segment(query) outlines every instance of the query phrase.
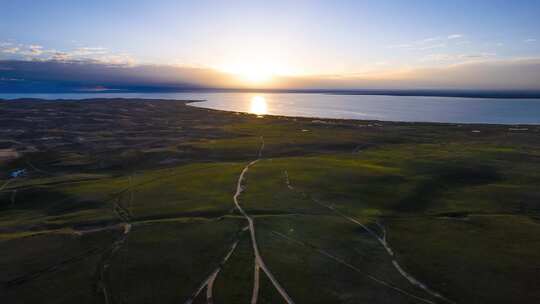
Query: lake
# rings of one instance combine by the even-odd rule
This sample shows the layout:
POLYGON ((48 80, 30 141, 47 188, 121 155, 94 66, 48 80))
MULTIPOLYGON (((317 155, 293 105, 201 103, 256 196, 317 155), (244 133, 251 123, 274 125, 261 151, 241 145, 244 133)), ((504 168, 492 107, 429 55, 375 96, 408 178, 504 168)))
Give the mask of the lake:
POLYGON ((482 98, 443 97, 393 96, 361 95, 306 94, 294 93, 219 93, 184 92, 180 93, 77 93, 55 94, 0 94, 0 98, 7 99, 28 97, 33 98, 56 99, 117 98, 177 99, 182 100, 205 100, 201 102, 190 103, 194 106, 222 110, 253 113, 259 115, 277 115, 326 118, 421 122, 467 123, 516 124, 540 124, 540 99, 504 99, 482 98))

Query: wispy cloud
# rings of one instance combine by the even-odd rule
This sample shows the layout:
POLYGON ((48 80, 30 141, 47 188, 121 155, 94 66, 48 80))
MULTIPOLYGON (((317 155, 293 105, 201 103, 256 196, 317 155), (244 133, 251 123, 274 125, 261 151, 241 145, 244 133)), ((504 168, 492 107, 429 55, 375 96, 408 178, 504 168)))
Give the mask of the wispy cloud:
POLYGON ((446 43, 439 43, 437 44, 428 45, 424 46, 420 46, 413 49, 417 50, 427 50, 441 48, 445 48, 447 46, 446 43))
POLYGON ((407 43, 388 46, 388 48, 393 49, 415 50, 426 50, 436 48, 442 48, 447 47, 445 43, 438 42, 441 40, 436 40, 433 38, 429 38, 424 40, 418 41, 411 43, 407 43))
POLYGON ((480 52, 482 53, 477 53, 455 54, 432 54, 425 57, 422 61, 430 62, 462 62, 460 63, 476 60, 483 60, 492 58, 496 56, 496 53, 486 52, 480 52))
MULTIPOLYGON (((438 48, 443 48, 447 47, 451 40, 452 41, 459 40, 465 37, 463 34, 452 34, 445 36, 438 36, 430 37, 415 41, 412 42, 393 45, 387 47, 393 49, 416 50, 426 50, 438 48)), ((460 44, 461 41, 457 41, 456 44, 460 44)))
MULTIPOLYGON (((507 60, 497 60, 491 58, 487 60, 450 64, 432 68, 415 68, 399 70, 385 74, 353 77, 330 78, 322 76, 318 77, 290 78, 286 81, 287 85, 299 88, 319 88, 340 89, 375 88, 385 89, 392 88, 404 88, 409 89, 413 88, 448 89, 499 89, 504 90, 509 89, 540 90, 540 58, 517 59, 507 60)), ((485 56, 490 57, 490 54, 465 54, 457 57, 480 57, 485 56)))
POLYGON ((108 49, 101 47, 79 47, 71 52, 72 57, 73 56, 82 56, 99 55, 103 55, 108 53, 108 49))
POLYGON ((447 39, 451 40, 456 39, 460 39, 464 37, 464 35, 460 34, 452 34, 450 35, 449 36, 448 34, 447 39))
POLYGON ((533 38, 527 38, 529 39, 525 39, 524 42, 527 43, 533 43, 537 41, 537 39, 533 38))
POLYGON ((417 42, 417 44, 422 44, 438 41, 442 40, 443 38, 439 36, 435 37, 431 37, 423 39, 417 42))

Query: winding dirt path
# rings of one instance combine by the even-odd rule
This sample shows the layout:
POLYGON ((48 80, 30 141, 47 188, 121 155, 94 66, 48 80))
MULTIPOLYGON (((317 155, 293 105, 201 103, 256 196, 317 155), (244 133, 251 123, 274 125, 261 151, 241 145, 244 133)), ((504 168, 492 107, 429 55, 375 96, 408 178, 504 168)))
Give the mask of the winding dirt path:
POLYGON ((111 303, 111 296, 106 283, 106 276, 109 269, 111 265, 110 264, 112 259, 116 253, 122 246, 126 240, 129 233, 131 229, 131 224, 125 222, 123 231, 122 236, 114 242, 110 249, 104 254, 98 266, 99 272, 97 286, 101 291, 103 295, 105 303, 107 304, 111 303))
MULTIPOLYGON (((395 255, 386 238, 387 233, 385 228, 378 222, 375 223, 381 231, 382 236, 381 236, 367 226, 362 223, 356 218, 349 216, 332 206, 324 203, 310 196, 312 201, 323 207, 328 209, 343 218, 361 227, 380 243, 390 257, 392 264, 402 277, 403 277, 411 284, 423 290, 430 295, 443 301, 448 303, 455 304, 455 302, 445 297, 439 293, 431 289, 425 284, 416 279, 416 278, 404 270, 402 266, 395 260, 395 255)), ((288 172, 284 171, 286 185, 291 190, 296 191, 289 178, 288 172)))
POLYGON ((254 285, 251 304, 255 304, 257 303, 259 287, 259 273, 257 266, 264 271, 264 272, 285 301, 289 304, 294 304, 294 302, 266 265, 259 251, 256 237, 254 220, 248 215, 240 205, 239 198, 244 189, 243 185, 244 178, 250 167, 254 165, 261 160, 264 146, 264 140, 261 136, 261 146, 258 153, 258 158, 244 167, 238 179, 236 191, 233 197, 234 202, 237 209, 248 222, 248 225, 250 233, 252 246, 254 252, 256 267, 255 265, 254 285))
POLYGON ((256 304, 258 300, 259 289, 260 279, 260 268, 258 264, 259 263, 254 263, 254 282, 252 294, 251 304, 256 304))
POLYGON ((207 303, 213 303, 213 286, 216 279, 219 273, 225 264, 232 255, 237 247, 239 242, 239 238, 235 240, 230 249, 221 261, 217 268, 201 283, 197 289, 192 295, 192 296, 185 301, 185 304, 191 304, 205 288, 207 288, 206 293, 207 303))
POLYGON ((14 179, 11 179, 7 180, 4 184, 0 186, 0 191, 4 191, 2 190, 7 187, 13 180, 14 179))
POLYGON ((434 302, 408 292, 390 283, 376 277, 372 275, 366 273, 357 267, 334 255, 333 255, 326 251, 313 245, 292 238, 276 231, 272 231, 272 233, 284 239, 310 249, 314 250, 320 254, 335 261, 336 262, 343 265, 352 270, 365 276, 371 280, 384 286, 394 290, 402 294, 425 303, 431 304, 435 304, 434 302))
MULTIPOLYGON (((111 303, 111 295, 107 287, 106 280, 108 270, 109 270, 111 261, 117 252, 123 245, 127 239, 128 235, 131 231, 132 227, 131 220, 131 215, 130 210, 120 204, 124 193, 119 195, 118 200, 113 200, 113 210, 118 218, 123 221, 123 233, 112 245, 108 251, 103 255, 98 265, 97 287, 102 293, 106 304, 111 303)), ((129 176, 129 182, 130 196, 127 205, 130 206, 134 198, 132 183, 132 176, 129 176)))

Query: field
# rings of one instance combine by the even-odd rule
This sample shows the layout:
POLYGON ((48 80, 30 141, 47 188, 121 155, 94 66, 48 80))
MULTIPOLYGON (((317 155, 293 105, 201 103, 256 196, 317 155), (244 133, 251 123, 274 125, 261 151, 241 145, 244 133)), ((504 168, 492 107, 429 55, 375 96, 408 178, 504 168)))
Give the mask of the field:
POLYGON ((214 111, 188 106, 182 101, 107 99, 76 102, 32 100, 0 101, 0 294, 1 303, 529 303, 540 302, 540 126, 520 126, 406 123, 276 117, 214 111))

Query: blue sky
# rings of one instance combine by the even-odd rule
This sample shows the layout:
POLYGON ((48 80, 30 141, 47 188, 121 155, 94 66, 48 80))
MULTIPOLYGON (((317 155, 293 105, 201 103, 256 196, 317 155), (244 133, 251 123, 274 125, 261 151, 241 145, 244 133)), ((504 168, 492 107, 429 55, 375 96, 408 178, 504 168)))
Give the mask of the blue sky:
POLYGON ((206 68, 253 78, 259 82, 276 75, 302 77, 317 75, 347 77, 365 75, 382 78, 417 69, 449 67, 461 64, 515 60, 528 60, 540 58, 540 1, 413 1, 172 1, 150 1, 136 0, 102 1, 57 0, 39 1, 20 0, 14 1, 0 0, 0 59, 46 60, 51 59, 63 60, 89 58, 108 63, 151 64, 206 68))

